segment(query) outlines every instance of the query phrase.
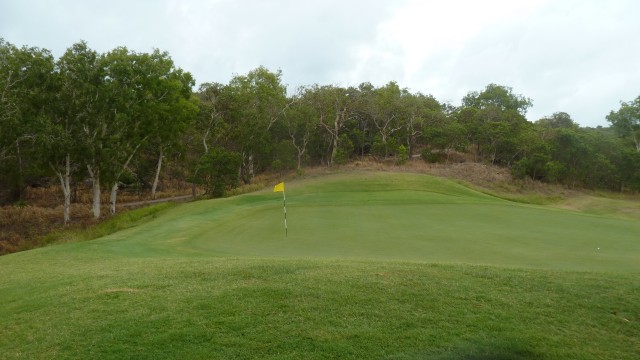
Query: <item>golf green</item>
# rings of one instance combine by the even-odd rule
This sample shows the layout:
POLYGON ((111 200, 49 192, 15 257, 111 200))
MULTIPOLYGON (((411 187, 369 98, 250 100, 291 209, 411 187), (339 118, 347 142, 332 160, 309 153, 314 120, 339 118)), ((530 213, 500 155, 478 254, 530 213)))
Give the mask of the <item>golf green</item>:
POLYGON ((286 203, 288 231, 285 235, 282 193, 274 193, 268 190, 230 198, 189 203, 171 210, 149 223, 110 235, 90 243, 72 246, 102 253, 129 256, 242 256, 256 257, 361 259, 413 261, 436 263, 463 263, 535 268, 598 271, 640 272, 640 223, 631 220, 585 214, 542 206, 515 203, 474 191, 447 180, 426 175, 376 172, 356 172, 286 183, 286 203))

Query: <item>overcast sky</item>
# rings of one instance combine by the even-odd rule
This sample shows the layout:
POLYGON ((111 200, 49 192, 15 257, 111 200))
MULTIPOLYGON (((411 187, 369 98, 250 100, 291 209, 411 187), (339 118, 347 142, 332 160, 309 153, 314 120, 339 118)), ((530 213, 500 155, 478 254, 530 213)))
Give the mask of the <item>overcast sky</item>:
POLYGON ((608 126, 605 117, 611 110, 618 110, 620 101, 631 101, 640 95, 640 0, 530 0, 526 1, 498 0, 381 1, 377 0, 114 0, 0 0, 0 37, 13 44, 35 46, 51 50, 56 58, 75 42, 85 40, 95 51, 106 52, 120 45, 142 53, 157 48, 169 52, 177 66, 192 73, 198 82, 227 82, 235 74, 244 74, 262 64, 273 71, 281 68, 284 81, 292 92, 298 85, 329 84, 348 86, 367 81, 379 87, 392 80, 414 92, 430 93, 440 101, 458 105, 467 92, 482 90, 489 82, 512 87, 514 92, 533 99, 533 106, 526 115, 531 122, 559 111, 567 112, 582 126, 608 126))

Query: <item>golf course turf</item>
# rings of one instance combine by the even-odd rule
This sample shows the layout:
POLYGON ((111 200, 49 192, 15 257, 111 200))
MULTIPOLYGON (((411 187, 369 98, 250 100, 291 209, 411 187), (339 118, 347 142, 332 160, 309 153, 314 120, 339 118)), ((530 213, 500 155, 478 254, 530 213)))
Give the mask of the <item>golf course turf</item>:
POLYGON ((486 195, 444 179, 418 174, 362 171, 308 178, 286 183, 288 233, 285 238, 282 194, 267 190, 224 199, 193 202, 166 209, 154 220, 95 240, 58 245, 0 257, 0 358, 129 358, 142 359, 231 358, 314 359, 337 358, 446 359, 640 359, 640 225, 639 221, 517 203, 486 195))

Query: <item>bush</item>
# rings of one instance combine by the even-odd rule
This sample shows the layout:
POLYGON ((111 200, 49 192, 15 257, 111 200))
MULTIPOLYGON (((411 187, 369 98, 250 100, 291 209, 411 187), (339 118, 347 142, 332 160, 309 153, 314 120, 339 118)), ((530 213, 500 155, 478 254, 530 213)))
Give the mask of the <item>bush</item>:
POLYGON ((425 162, 430 163, 436 163, 440 162, 440 157, 439 155, 432 152, 430 148, 426 148, 421 151, 421 157, 425 162))
POLYGON ((398 148, 397 163, 400 165, 404 164, 407 162, 409 158, 409 154, 408 150, 404 145, 400 145, 398 148))
POLYGON ((226 189, 237 186, 239 182, 238 174, 238 170, 242 163, 242 158, 240 154, 221 148, 212 148, 208 153, 202 156, 194 172, 192 179, 195 183, 202 185, 205 189, 205 193, 213 197, 223 197, 226 189))
POLYGON ((283 140, 277 144, 274 150, 274 160, 271 164, 272 170, 277 171, 288 170, 296 168, 297 164, 297 151, 294 144, 289 140, 283 140))
POLYGON ((545 165, 546 175, 546 180, 552 183, 556 183, 560 182, 566 178, 568 172, 566 167, 561 163, 557 161, 550 161, 545 165))
POLYGON ((354 146, 352 142, 346 134, 344 134, 339 137, 338 143, 338 147, 336 155, 334 162, 337 164, 346 164, 349 160, 351 155, 354 151, 354 146))

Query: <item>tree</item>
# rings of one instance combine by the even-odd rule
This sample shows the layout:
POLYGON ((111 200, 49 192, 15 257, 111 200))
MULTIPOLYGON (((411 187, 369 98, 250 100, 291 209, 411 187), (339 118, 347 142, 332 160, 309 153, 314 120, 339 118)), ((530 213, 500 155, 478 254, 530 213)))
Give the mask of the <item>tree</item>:
POLYGON ((286 106, 286 87, 281 83, 282 71, 272 72, 263 67, 259 67, 244 75, 238 75, 231 79, 227 87, 228 95, 228 110, 226 114, 228 118, 227 122, 230 126, 234 140, 243 158, 243 165, 241 169, 242 176, 245 182, 250 182, 255 173, 256 157, 262 155, 262 161, 268 160, 266 154, 272 144, 269 131, 276 121, 281 117, 286 106))
POLYGON ((339 143, 341 136, 341 130, 354 113, 354 104, 356 103, 358 93, 355 88, 344 88, 333 86, 323 86, 313 85, 312 106, 316 109, 318 116, 318 123, 326 132, 329 136, 329 154, 327 163, 330 167, 334 164, 339 148, 339 143))
POLYGON ((292 144, 296 150, 296 155, 297 169, 300 170, 302 165, 302 161, 311 138, 312 130, 316 128, 318 116, 317 110, 313 106, 313 90, 310 88, 301 87, 298 91, 297 95, 289 101, 292 105, 285 114, 284 118, 288 134, 292 144))
POLYGON ((143 85, 138 91, 143 93, 137 95, 144 99, 141 115, 147 118, 150 127, 148 127, 149 135, 148 146, 157 150, 157 165, 151 191, 154 200, 159 180, 163 158, 168 150, 180 148, 179 140, 189 126, 192 126, 198 111, 198 107, 191 97, 191 88, 196 84, 191 74, 175 67, 168 53, 156 50, 151 54, 143 54, 147 61, 143 70, 143 85))
MULTIPOLYGON (((379 154, 386 158, 390 153, 390 148, 389 144, 390 138, 393 134, 402 128, 404 124, 400 120, 401 112, 400 103, 402 95, 407 96, 407 90, 401 90, 397 84, 393 81, 382 87, 374 90, 373 95, 367 105, 368 113, 378 131, 379 136, 378 143, 374 143, 374 148, 377 148, 379 154)), ((396 150, 394 146, 391 146, 394 152, 396 150)))
POLYGON ((424 134, 435 129, 444 127, 446 123, 446 117, 439 102, 432 95, 424 95, 420 93, 414 95, 405 90, 405 94, 401 97, 401 103, 400 105, 404 119, 404 126, 405 130, 408 155, 410 157, 413 155, 418 139, 425 138, 424 134))
POLYGON ((204 83, 200 85, 197 95, 199 107, 199 114, 196 119, 195 128, 200 136, 204 151, 204 154, 208 152, 210 144, 210 138, 213 137, 212 143, 215 144, 218 139, 228 133, 228 124, 225 123, 225 106, 224 102, 225 96, 225 85, 218 83, 204 83))
POLYGON ((527 126, 525 115, 527 110, 532 104, 531 100, 520 95, 514 94, 511 88, 498 85, 490 84, 481 92, 471 92, 464 97, 462 101, 463 105, 460 114, 471 136, 476 143, 479 156, 487 157, 493 163, 511 164, 521 152, 518 146, 520 137, 527 126))
POLYGON ((48 50, 26 47, 18 48, 0 38, 0 183, 10 189, 10 200, 17 200, 21 198, 27 179, 47 175, 43 170, 47 168, 42 156, 45 152, 42 146, 44 140, 48 111, 48 105, 51 100, 50 94, 54 93, 52 78, 54 63, 53 58, 48 50))
POLYGON ((220 197, 224 196, 225 190, 229 187, 237 186, 238 182, 238 174, 237 170, 242 161, 241 154, 218 147, 213 147, 201 158, 197 166, 195 173, 194 181, 204 186, 207 194, 213 197, 220 197))
POLYGON ((482 92, 470 92, 462 100, 463 107, 470 107, 482 110, 487 109, 496 109, 503 112, 509 110, 514 111, 523 116, 526 114, 528 108, 532 106, 532 100, 521 95, 514 94, 512 88, 504 86, 498 85, 492 83, 486 86, 482 92))
POLYGON ((635 146, 636 151, 640 153, 640 95, 635 100, 626 103, 622 102, 618 111, 611 111, 609 115, 606 117, 608 121, 620 136, 627 138, 631 138, 635 146))
POLYGON ((100 65, 101 57, 98 53, 88 47, 87 42, 81 41, 71 46, 58 61, 58 68, 61 84, 59 99, 61 103, 61 113, 60 117, 65 123, 67 134, 73 135, 73 149, 69 148, 69 152, 64 156, 65 169, 67 154, 71 162, 85 164, 92 181, 92 195, 93 201, 92 210, 95 218, 100 217, 101 197, 101 166, 103 158, 107 156, 103 151, 103 140, 106 136, 105 131, 104 103, 105 99, 102 83, 104 76, 104 71, 100 65))

